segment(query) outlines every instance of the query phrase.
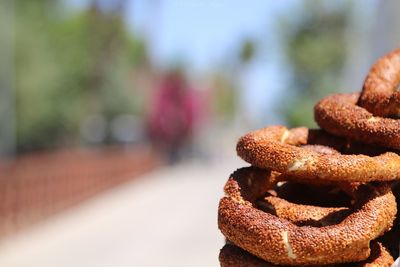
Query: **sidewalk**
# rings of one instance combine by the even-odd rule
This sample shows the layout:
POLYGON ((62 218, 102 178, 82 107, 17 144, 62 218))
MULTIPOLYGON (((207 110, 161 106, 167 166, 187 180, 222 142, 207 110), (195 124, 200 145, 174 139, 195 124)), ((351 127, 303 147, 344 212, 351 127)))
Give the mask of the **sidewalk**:
POLYGON ((63 213, 45 222, 0 243, 0 266, 20 267, 81 266, 89 267, 148 266, 218 266, 218 253, 224 241, 217 227, 217 207, 219 198, 223 195, 222 188, 230 173, 246 163, 233 158, 228 160, 221 160, 218 164, 192 163, 158 170, 109 191, 77 207, 63 213))

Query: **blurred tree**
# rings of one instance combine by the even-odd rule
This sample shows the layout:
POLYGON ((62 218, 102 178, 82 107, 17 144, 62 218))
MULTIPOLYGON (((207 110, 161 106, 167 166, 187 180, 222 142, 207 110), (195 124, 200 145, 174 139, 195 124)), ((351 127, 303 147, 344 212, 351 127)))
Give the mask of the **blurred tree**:
POLYGON ((86 9, 77 14, 66 10, 62 1, 41 0, 35 1, 27 1, 17 0, 16 5, 16 78, 15 84, 17 97, 17 143, 19 151, 53 146, 61 142, 79 142, 79 126, 87 114, 100 114, 109 120, 120 113, 134 114, 140 112, 140 104, 134 92, 129 77, 134 69, 148 64, 146 45, 143 40, 130 35, 123 21, 121 11, 124 1, 119 1, 116 9, 110 10, 101 9, 96 0, 86 9))
POLYGON ((213 90, 212 101, 212 105, 214 113, 213 115, 219 119, 228 121, 232 120, 236 110, 237 110, 237 101, 238 103, 237 94, 237 89, 231 79, 227 77, 222 73, 215 72, 211 78, 212 82, 211 86, 213 90))
POLYGON ((288 24, 282 29, 286 45, 285 47, 288 60, 292 68, 292 90, 287 100, 288 104, 284 106, 287 121, 290 126, 297 126, 302 125, 309 126, 315 126, 313 119, 313 107, 316 101, 325 95, 331 92, 338 91, 340 72, 343 68, 345 53, 345 35, 350 5, 344 2, 328 5, 324 2, 312 1, 306 1, 299 20, 288 24))
POLYGON ((14 23, 15 19, 14 12, 14 3, 11 1, 0 1, 0 56, 1 60, 0 69, 0 145, 0 157, 7 156, 14 156, 16 148, 15 127, 15 99, 14 78, 15 74, 14 67, 14 23))
POLYGON ((250 118, 246 109, 246 105, 244 101, 244 92, 248 87, 242 84, 246 73, 252 62, 257 55, 257 45, 256 41, 250 38, 245 38, 240 41, 240 45, 239 50, 237 54, 234 58, 235 59, 233 75, 231 78, 231 83, 234 83, 240 86, 231 86, 232 100, 237 102, 230 106, 232 111, 236 113, 234 118, 237 125, 246 125, 250 122, 250 118))
POLYGON ((243 41, 240 51, 240 56, 239 54, 240 61, 242 64, 246 63, 250 61, 254 58, 256 50, 254 41, 250 40, 251 39, 247 39, 243 41))

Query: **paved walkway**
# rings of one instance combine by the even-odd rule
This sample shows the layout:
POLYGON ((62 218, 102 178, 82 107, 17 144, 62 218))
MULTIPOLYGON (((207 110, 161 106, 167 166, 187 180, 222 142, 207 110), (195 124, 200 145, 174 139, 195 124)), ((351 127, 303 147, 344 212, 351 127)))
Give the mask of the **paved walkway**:
POLYGON ((221 160, 219 164, 192 163, 156 171, 105 193, 79 206, 50 219, 0 243, 0 266, 9 267, 48 267, 52 266, 62 267, 83 266, 87 267, 150 266, 218 266, 218 253, 223 244, 223 238, 217 228, 217 210, 218 200, 222 195, 222 187, 229 174, 238 167, 246 164, 235 159, 221 160))

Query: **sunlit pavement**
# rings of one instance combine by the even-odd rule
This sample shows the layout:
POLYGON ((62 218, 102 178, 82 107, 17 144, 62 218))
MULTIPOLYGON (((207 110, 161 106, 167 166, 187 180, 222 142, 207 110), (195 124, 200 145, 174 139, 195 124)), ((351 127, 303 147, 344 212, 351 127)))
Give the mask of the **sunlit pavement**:
POLYGON ((111 190, 81 205, 20 233, 0 243, 0 266, 27 266, 31 267, 64 266, 213 266, 218 266, 218 253, 223 244, 223 238, 217 228, 217 210, 218 200, 222 195, 222 187, 229 174, 238 167, 247 165, 236 158, 215 161, 211 163, 203 162, 193 162, 155 171, 117 188, 111 190))

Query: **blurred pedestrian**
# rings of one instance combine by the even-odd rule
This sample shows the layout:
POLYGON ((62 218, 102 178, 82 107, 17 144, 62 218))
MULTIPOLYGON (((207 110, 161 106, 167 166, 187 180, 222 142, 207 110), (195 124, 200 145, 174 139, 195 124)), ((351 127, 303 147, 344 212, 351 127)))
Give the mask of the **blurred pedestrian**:
POLYGON ((149 128, 149 134, 153 144, 162 152, 167 154, 169 163, 173 164, 179 161, 185 157, 189 157, 191 152, 191 141, 193 137, 193 132, 199 117, 199 106, 198 99, 195 95, 194 91, 190 89, 183 73, 177 69, 166 74, 155 93, 152 106, 150 107, 149 128))

